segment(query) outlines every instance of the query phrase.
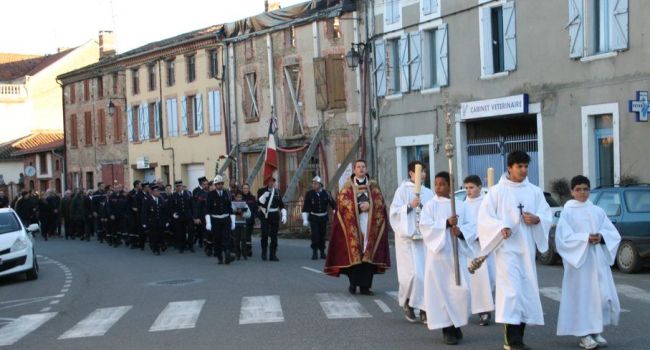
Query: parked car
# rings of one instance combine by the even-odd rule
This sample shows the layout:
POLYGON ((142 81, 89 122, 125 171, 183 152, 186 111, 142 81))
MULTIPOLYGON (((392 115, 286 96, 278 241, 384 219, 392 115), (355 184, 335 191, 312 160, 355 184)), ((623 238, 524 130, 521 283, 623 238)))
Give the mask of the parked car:
POLYGON ((35 245, 33 233, 39 230, 38 224, 33 224, 26 228, 12 208, 4 208, 0 210, 0 277, 24 273, 28 280, 34 280, 38 278, 39 270, 37 259, 35 252, 35 245))

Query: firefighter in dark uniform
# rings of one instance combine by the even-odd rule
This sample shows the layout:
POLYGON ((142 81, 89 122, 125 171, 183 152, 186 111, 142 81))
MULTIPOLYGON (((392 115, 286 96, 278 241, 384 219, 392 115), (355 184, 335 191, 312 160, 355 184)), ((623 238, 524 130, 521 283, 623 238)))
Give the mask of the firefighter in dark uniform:
POLYGON ((234 260, 234 256, 231 253, 231 233, 235 228, 235 216, 232 207, 232 203, 230 195, 228 191, 224 189, 224 181, 222 175, 216 175, 214 182, 216 189, 208 193, 206 204, 207 212, 205 217, 206 221, 206 230, 211 233, 212 241, 214 245, 215 254, 218 258, 219 264, 223 264, 224 260, 224 252, 225 254, 225 263, 228 264, 234 260))
POLYGON ((193 200, 190 192, 183 189, 183 182, 180 180, 175 182, 175 191, 170 197, 171 201, 172 223, 176 247, 182 254, 187 247, 192 252, 194 252, 193 244, 194 238, 193 212, 192 207, 193 200))
POLYGON ((108 223, 109 230, 108 232, 110 236, 109 240, 109 244, 118 247, 121 243, 122 239, 127 246, 129 236, 127 235, 128 223, 130 219, 128 217, 130 210, 130 199, 121 187, 122 186, 116 186, 115 191, 109 198, 107 206, 109 222, 108 223))
POLYGON ((311 228, 311 238, 312 260, 318 260, 317 252, 320 251, 320 259, 326 259, 325 246, 328 218, 328 206, 335 210, 337 204, 330 193, 323 188, 321 177, 317 176, 312 179, 312 189, 305 194, 302 213, 303 222, 303 226, 311 228))
MULTIPOLYGON (((194 228, 194 237, 201 249, 204 245, 204 232, 206 224, 205 220, 206 210, 207 191, 208 187, 208 181, 206 177, 201 177, 197 179, 199 184, 192 192, 193 202, 192 208, 193 212, 194 228)), ((206 254, 211 255, 211 249, 209 252, 206 248, 206 254)))
POLYGON ((129 208, 128 223, 129 244, 133 250, 138 247, 138 242, 140 234, 141 229, 140 218, 140 212, 142 196, 142 188, 141 183, 138 179, 133 182, 133 188, 129 191, 127 195, 129 208))
POLYGON ((261 225, 261 238, 262 260, 267 260, 268 239, 271 238, 269 257, 271 261, 279 261, 277 254, 278 243, 277 236, 280 222, 285 225, 287 221, 287 213, 279 191, 275 186, 275 177, 268 177, 265 182, 266 187, 260 188, 257 193, 259 213, 261 225))
POLYGON ((100 182, 96 191, 92 193, 91 197, 92 209, 92 215, 94 219, 94 226, 95 232, 100 243, 103 243, 106 238, 106 223, 107 225, 106 208, 107 198, 106 189, 103 184, 100 182))
POLYGON ((250 184, 246 183, 242 186, 242 198, 248 206, 251 214, 249 218, 246 219, 245 232, 245 237, 241 239, 244 241, 244 245, 242 248, 242 254, 248 257, 252 257, 252 234, 255 223, 256 212, 258 212, 257 207, 257 201, 254 195, 250 192, 250 184))
POLYGON ((160 255, 160 251, 163 243, 163 233, 169 226, 169 216, 167 210, 167 204, 160 194, 161 189, 157 186, 153 185, 151 197, 146 199, 143 203, 141 212, 142 216, 142 227, 148 234, 150 247, 155 255, 160 255))

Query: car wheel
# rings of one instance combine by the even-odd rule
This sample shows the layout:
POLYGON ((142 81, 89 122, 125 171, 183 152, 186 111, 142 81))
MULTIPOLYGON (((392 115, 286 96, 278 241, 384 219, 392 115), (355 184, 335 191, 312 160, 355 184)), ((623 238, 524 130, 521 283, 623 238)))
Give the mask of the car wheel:
POLYGON ((537 255, 538 260, 541 264, 546 265, 554 265, 558 263, 561 259, 556 250, 555 245, 554 239, 549 239, 549 247, 547 251, 543 253, 538 252, 537 255))
POLYGON ((640 258, 637 250, 633 243, 629 241, 624 241, 619 245, 618 253, 616 258, 616 262, 617 266, 621 272, 626 273, 634 273, 640 270, 641 266, 640 262, 640 258))
POLYGON ((38 279, 39 272, 39 268, 38 264, 37 259, 35 256, 33 259, 33 264, 32 268, 28 271, 26 272, 26 276, 27 280, 34 280, 38 279))

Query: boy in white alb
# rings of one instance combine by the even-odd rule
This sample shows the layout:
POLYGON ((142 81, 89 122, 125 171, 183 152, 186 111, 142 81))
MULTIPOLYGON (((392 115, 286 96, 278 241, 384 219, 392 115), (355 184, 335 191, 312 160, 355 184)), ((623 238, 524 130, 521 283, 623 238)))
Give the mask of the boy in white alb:
POLYGON ((603 210, 589 201, 590 182, 588 178, 580 175, 571 179, 571 192, 573 199, 565 204, 557 225, 555 239, 557 251, 563 259, 564 273, 558 323, 557 335, 571 335, 579 337, 579 347, 587 349, 606 346, 607 342, 601 335, 604 325, 618 325, 620 306, 610 267, 614 262, 620 239, 620 235, 603 210))

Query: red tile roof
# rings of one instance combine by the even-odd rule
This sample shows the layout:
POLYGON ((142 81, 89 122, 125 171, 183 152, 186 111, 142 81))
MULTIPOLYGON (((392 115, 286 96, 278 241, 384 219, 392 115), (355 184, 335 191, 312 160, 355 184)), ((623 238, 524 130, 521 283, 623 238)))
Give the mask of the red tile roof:
POLYGON ((64 146, 64 135, 60 132, 37 132, 26 136, 0 145, 0 159, 7 160, 15 157, 19 157, 24 155, 42 152, 56 149, 64 146))
POLYGON ((73 50, 69 49, 55 54, 42 56, 25 55, 15 54, 0 54, 0 81, 11 81, 26 76, 33 76, 42 70, 60 59, 73 50))

